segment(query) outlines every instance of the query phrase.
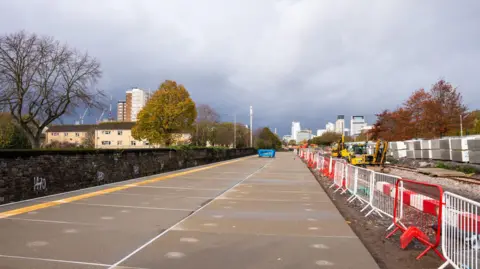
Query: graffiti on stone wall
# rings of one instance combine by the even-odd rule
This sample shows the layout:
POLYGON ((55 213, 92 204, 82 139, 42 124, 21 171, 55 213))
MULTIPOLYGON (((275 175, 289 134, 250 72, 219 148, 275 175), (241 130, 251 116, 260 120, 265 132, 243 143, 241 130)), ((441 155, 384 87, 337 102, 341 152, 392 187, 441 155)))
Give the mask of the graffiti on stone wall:
POLYGON ((140 173, 140 169, 138 165, 134 165, 133 168, 134 175, 139 175, 140 173))
POLYGON ((34 177, 33 182, 33 190, 36 192, 42 192, 47 190, 47 182, 45 178, 39 177, 34 177))
POLYGON ((103 172, 99 171, 97 171, 97 175, 96 177, 99 182, 104 180, 105 176, 105 174, 103 172))

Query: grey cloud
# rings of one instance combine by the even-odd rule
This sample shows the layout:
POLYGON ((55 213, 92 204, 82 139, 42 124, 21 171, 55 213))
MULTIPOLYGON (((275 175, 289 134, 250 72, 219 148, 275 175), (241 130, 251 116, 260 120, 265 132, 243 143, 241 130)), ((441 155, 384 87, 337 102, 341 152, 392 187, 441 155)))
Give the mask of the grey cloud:
POLYGON ((282 134, 288 133, 291 120, 300 120, 303 126, 314 129, 322 127, 328 120, 333 121, 337 114, 365 114, 372 123, 374 114, 385 108, 395 108, 415 89, 423 87, 427 88, 439 78, 443 77, 459 87, 467 104, 472 108, 477 108, 479 82, 475 79, 480 58, 478 32, 480 4, 475 1, 457 3, 453 1, 373 0, 362 1, 314 0, 208 0, 200 1, 178 0, 174 1, 122 0, 85 1, 39 0, 0 1, 0 32, 7 33, 22 29, 52 36, 82 50, 87 50, 102 62, 104 77, 98 86, 111 92, 117 100, 122 98, 126 89, 133 86, 155 89, 164 79, 173 79, 185 85, 197 102, 210 104, 224 114, 237 113, 243 122, 248 122, 248 105, 253 104, 255 112, 255 125, 277 127, 282 134))

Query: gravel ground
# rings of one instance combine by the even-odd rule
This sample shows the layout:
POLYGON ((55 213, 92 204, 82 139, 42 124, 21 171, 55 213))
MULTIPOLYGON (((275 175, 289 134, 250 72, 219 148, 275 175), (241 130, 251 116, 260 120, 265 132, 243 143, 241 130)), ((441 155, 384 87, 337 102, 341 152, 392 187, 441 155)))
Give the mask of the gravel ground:
POLYGON ((400 249, 399 232, 388 239, 385 238, 388 233, 387 229, 393 221, 386 216, 382 218, 375 214, 372 214, 368 217, 364 217, 365 213, 360 212, 363 206, 358 200, 351 203, 345 202, 349 196, 346 194, 342 195, 338 192, 334 194, 332 189, 327 189, 331 184, 330 180, 315 173, 318 182, 325 190, 352 229, 357 235, 369 251, 381 269, 429 269, 438 268, 443 262, 432 251, 418 261, 416 258, 426 247, 415 240, 404 250, 400 249))
POLYGON ((443 187, 444 190, 463 196, 476 201, 480 201, 480 185, 471 184, 462 182, 447 178, 437 177, 432 177, 420 173, 392 168, 390 168, 390 174, 402 177, 403 178, 434 184, 437 184, 443 187))

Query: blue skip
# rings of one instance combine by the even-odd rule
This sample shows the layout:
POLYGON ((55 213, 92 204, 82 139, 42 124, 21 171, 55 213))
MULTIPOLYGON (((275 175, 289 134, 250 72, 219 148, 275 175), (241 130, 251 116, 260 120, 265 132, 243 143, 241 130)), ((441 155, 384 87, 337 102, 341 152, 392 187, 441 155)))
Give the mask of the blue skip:
POLYGON ((265 157, 274 158, 275 156, 275 150, 273 149, 259 149, 258 152, 259 157, 265 157))

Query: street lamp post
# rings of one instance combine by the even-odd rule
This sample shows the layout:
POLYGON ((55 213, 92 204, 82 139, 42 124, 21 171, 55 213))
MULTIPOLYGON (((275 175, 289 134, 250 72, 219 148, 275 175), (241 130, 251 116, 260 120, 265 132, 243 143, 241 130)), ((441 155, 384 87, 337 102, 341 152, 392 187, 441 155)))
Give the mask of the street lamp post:
POLYGON ((463 137, 463 118, 461 114, 460 115, 460 136, 463 137))
POLYGON ((236 148, 236 114, 234 114, 234 140, 233 147, 236 148))
POLYGON ((250 106, 250 147, 253 148, 253 108, 254 107, 250 106))
POLYGON ((460 135, 462 138, 463 134, 463 119, 469 115, 467 114, 463 115, 461 114, 459 115, 460 119, 460 135))

